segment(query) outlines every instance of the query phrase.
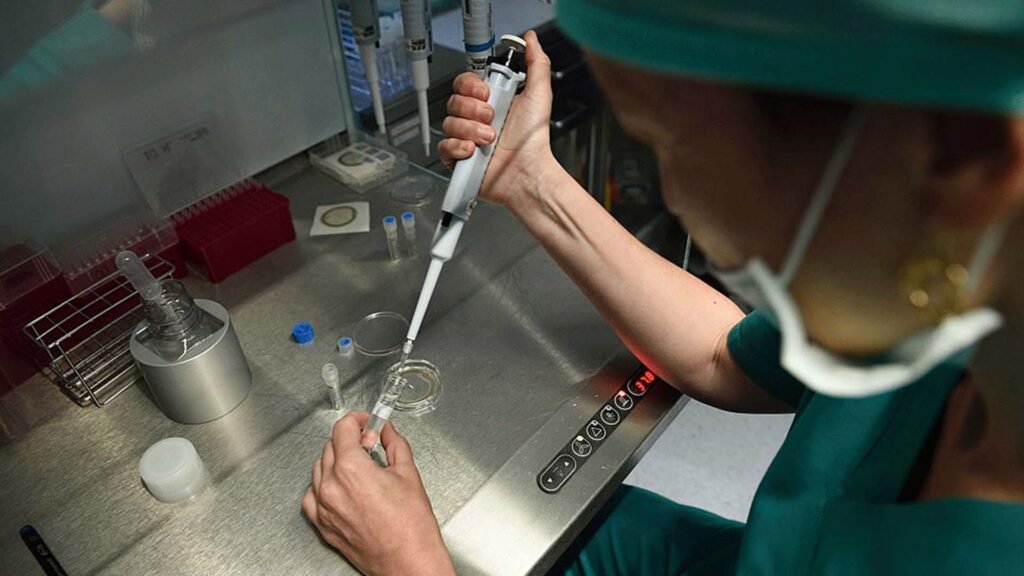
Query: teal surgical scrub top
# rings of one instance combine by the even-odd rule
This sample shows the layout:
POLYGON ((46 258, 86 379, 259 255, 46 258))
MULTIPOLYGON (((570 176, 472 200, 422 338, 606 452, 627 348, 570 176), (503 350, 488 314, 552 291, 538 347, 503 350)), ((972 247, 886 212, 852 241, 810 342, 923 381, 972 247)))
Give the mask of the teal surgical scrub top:
POLYGON ((6 71, 0 71, 0 101, 22 90, 38 88, 74 71, 84 69, 131 53, 134 48, 129 37, 90 7, 89 2, 84 2, 74 14, 57 28, 38 40, 19 61, 6 71))
POLYGON ((952 363, 940 365, 918 381, 899 390, 862 399, 843 399, 824 396, 807 389, 779 366, 780 334, 768 315, 755 311, 733 328, 727 341, 731 355, 752 381, 795 408, 796 414, 788 435, 759 486, 745 526, 635 488, 623 487, 565 554, 553 572, 569 574, 755 574, 788 575, 813 574, 856 575, 893 574, 1024 575, 1024 505, 971 499, 900 501, 909 474, 941 417, 948 395, 962 376, 962 369, 952 363))

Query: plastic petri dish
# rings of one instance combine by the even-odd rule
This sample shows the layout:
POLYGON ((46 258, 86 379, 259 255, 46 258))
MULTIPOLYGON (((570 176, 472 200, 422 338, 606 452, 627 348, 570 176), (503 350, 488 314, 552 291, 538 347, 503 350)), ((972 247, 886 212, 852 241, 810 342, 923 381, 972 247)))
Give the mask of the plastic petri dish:
POLYGON ((386 311, 382 311, 368 315, 358 322, 353 331, 352 337, 355 348, 361 353, 371 356, 385 356, 396 352, 400 350, 405 340, 409 325, 408 321, 398 313, 386 311))
POLYGON ((411 205, 421 205, 428 201, 430 197, 437 189, 437 179, 423 174, 409 174, 395 180, 391 185, 391 190, 390 195, 392 199, 398 202, 411 205))
MULTIPOLYGON (((422 414, 433 410, 440 395, 441 388, 439 370, 429 361, 413 359, 406 362, 399 373, 407 382, 393 409, 406 413, 415 414, 422 414)), ((387 376, 389 376, 399 369, 397 362, 388 369, 387 376)))

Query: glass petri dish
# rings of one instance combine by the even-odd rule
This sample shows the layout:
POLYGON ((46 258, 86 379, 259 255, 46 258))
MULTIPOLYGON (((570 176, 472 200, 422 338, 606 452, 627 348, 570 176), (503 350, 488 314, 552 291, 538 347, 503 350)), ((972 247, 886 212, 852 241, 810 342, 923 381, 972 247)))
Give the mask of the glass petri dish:
MULTIPOLYGON (((396 411, 413 414, 422 414, 433 410, 440 395, 441 388, 439 370, 429 361, 413 359, 406 362, 399 373, 407 382, 394 407, 396 411)), ((400 368, 398 362, 387 370, 387 378, 400 368)))
POLYGON ((438 183, 435 178, 422 174, 409 174, 395 180, 391 185, 391 190, 390 195, 392 199, 398 202, 411 205, 421 205, 428 201, 430 197, 435 191, 438 183))
POLYGON ((382 311, 368 315, 359 321, 354 328, 352 337, 355 348, 360 352, 369 356, 384 356, 398 352, 404 343, 409 324, 407 320, 396 312, 382 311))

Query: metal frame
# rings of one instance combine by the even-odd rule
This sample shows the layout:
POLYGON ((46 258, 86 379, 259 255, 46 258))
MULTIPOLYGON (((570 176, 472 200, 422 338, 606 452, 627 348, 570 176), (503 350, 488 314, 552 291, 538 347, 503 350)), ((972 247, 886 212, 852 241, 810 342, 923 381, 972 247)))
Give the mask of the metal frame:
MULTIPOLYGON (((134 329, 143 318, 141 299, 124 276, 115 272, 88 287, 26 325, 23 330, 33 341, 47 352, 50 358, 50 369, 67 395, 78 404, 84 406, 90 402, 99 408, 106 405, 142 377, 129 353, 129 339, 134 329)), ((147 254, 141 258, 158 281, 168 277, 175 271, 174 266, 160 257, 147 254)))

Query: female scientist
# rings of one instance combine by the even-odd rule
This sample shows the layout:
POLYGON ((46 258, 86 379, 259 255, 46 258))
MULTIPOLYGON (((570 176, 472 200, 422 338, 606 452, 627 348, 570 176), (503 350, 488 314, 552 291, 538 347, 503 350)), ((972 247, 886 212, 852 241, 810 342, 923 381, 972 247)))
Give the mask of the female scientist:
MULTIPOLYGON (((1015 3, 995 0, 932 3, 901 0, 750 2, 743 0, 559 0, 559 25, 588 52, 590 64, 623 128, 653 149, 659 159, 664 201, 716 266, 723 285, 758 308, 746 318, 730 300, 649 250, 621 227, 555 162, 547 139, 551 101, 549 62, 532 32, 527 37, 528 86, 514 104, 481 194, 511 211, 570 275, 637 356, 684 393, 713 406, 741 412, 797 412, 790 431, 761 483, 745 526, 634 488, 622 488, 565 554, 556 571, 573 574, 1024 574, 1024 257, 1024 14, 1015 3)), ((382 436, 393 466, 378 470, 360 446, 365 413, 343 417, 317 465, 302 508, 323 537, 363 571, 373 574, 449 574, 453 569, 405 440, 391 427, 382 436)), ((456 79, 439 151, 450 164, 493 140, 486 85, 473 74, 456 79)))

